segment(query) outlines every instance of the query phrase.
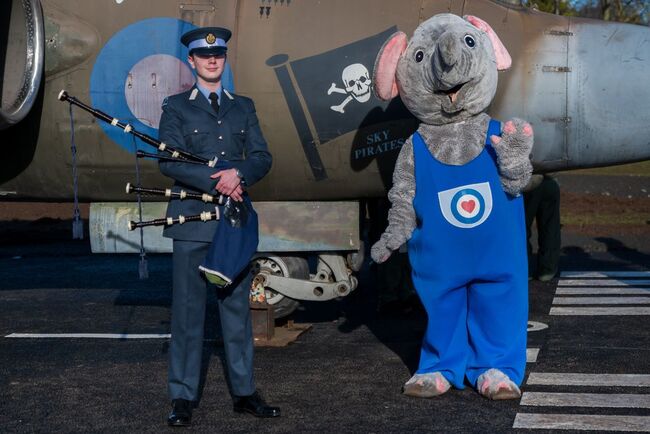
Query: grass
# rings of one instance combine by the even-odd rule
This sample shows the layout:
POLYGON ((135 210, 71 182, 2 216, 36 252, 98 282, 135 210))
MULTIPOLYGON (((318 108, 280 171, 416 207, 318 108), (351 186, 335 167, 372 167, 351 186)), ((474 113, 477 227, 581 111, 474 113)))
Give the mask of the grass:
POLYGON ((613 213, 601 212, 590 214, 578 214, 566 211, 561 211, 561 220, 562 224, 574 226, 599 226, 603 225, 624 226, 642 226, 647 224, 646 222, 650 219, 650 215, 647 213, 632 212, 628 213, 613 213))
POLYGON ((566 225, 582 227, 597 226, 628 227, 635 226, 644 230, 650 231, 650 198, 626 198, 607 196, 602 196, 594 194, 579 194, 566 191, 562 193, 560 208, 561 222, 566 225))
POLYGON ((643 176, 650 177, 650 160, 642 162, 629 164, 588 169, 581 169, 564 172, 568 174, 585 175, 612 175, 643 176))

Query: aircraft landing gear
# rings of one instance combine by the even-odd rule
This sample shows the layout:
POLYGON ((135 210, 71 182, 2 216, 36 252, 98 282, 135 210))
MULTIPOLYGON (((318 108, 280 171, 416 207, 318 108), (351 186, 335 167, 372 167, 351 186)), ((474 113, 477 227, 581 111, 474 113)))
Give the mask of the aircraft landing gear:
MULTIPOLYGON (((255 267, 255 274, 272 275, 287 278, 305 280, 310 278, 308 264, 305 258, 294 256, 258 256, 253 261, 253 267, 255 267)), ((282 293, 265 286, 265 290, 266 302, 274 307, 274 318, 277 319, 290 315, 299 305, 298 301, 282 294, 282 293)))
POLYGON ((256 278, 264 286, 267 303, 274 306, 276 318, 287 316, 297 308, 299 300, 324 301, 345 296, 357 287, 358 281, 353 275, 345 257, 341 254, 321 253, 318 257, 318 261, 315 274, 310 275, 307 262, 303 257, 287 256, 275 256, 260 254, 254 261, 257 267, 256 278))

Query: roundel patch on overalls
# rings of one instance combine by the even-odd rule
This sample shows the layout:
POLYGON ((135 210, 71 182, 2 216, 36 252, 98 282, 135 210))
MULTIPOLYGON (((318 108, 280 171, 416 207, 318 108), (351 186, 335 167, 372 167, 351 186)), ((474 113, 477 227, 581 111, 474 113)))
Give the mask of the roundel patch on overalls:
MULTIPOLYGON (((95 61, 90 79, 90 97, 92 106, 145 134, 157 137, 162 103, 167 96, 182 92, 192 87, 195 79, 187 59, 188 49, 180 43, 180 35, 197 27, 194 24, 171 17, 156 17, 138 21, 123 28, 113 35, 102 48, 95 61)), ((133 152, 133 136, 110 124, 98 122, 107 136, 129 152, 133 152)), ((222 86, 228 90, 234 90, 232 73, 227 63, 222 78, 222 86)), ((137 147, 149 152, 152 148, 137 141, 137 147)))
POLYGON ((439 203, 442 214, 447 221, 454 226, 461 228, 472 228, 480 225, 488 218, 491 213, 493 204, 490 186, 488 182, 480 183, 462 186, 447 190, 438 193, 439 203))

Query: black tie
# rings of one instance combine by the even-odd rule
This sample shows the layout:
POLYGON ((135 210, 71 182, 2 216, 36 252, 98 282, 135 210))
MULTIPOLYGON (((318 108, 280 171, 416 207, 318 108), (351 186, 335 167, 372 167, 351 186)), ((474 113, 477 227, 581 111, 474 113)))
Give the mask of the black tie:
POLYGON ((209 98, 211 103, 211 105, 215 112, 218 113, 219 111, 219 103, 217 94, 214 92, 213 92, 209 94, 209 98))

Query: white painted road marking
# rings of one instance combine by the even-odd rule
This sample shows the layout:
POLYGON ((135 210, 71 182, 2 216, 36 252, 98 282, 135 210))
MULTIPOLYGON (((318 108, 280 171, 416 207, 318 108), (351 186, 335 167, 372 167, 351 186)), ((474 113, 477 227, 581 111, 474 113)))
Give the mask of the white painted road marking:
POLYGON ((609 279, 560 279, 558 282, 558 286, 629 286, 646 285, 650 285, 650 280, 609 279))
POLYGON ((591 272, 569 271, 564 271, 566 272, 561 272, 560 277, 565 278, 592 278, 615 277, 646 277, 650 278, 650 271, 599 271, 591 272))
MULTIPOLYGON (((50 333, 13 333, 4 337, 6 338, 28 338, 32 339, 39 338, 65 338, 72 339, 76 338, 85 339, 168 339, 172 336, 169 334, 121 334, 99 333, 60 333, 56 334, 50 333)), ((526 354, 527 358, 527 363, 536 363, 540 348, 527 348, 526 354)))
POLYGON ((520 413, 516 415, 513 428, 534 429, 552 429, 575 430, 618 431, 625 431, 650 432, 650 416, 608 415, 561 414, 538 414, 520 413))
POLYGON ((557 288, 556 295, 645 295, 650 294, 650 288, 632 287, 617 288, 609 287, 582 287, 572 288, 568 287, 566 288, 557 288))
POLYGON ((527 363, 535 363, 537 360, 539 353, 540 349, 538 348, 527 348, 526 353, 527 359, 527 363))
MULTIPOLYGON (((646 278, 650 277, 650 272, 563 272, 559 281, 550 311, 550 315, 606 315, 616 316, 637 315, 650 315, 650 304, 650 291, 650 281, 638 279, 610 279, 620 277, 625 278, 629 277, 646 278)), ((515 429, 577 430, 650 432, 650 416, 593 414, 554 414, 517 413, 513 425, 515 429)), ((569 413, 575 409, 581 413, 580 408, 596 408, 613 409, 617 408, 640 409, 650 409, 650 394, 628 393, 574 393, 537 391, 524 392, 520 401, 520 406, 537 407, 562 407, 569 413)), ((526 385, 566 387, 624 387, 645 388, 650 387, 650 374, 596 374, 531 372, 526 381, 526 385)))
MULTIPOLYGON (((99 333, 60 333, 56 334, 50 333, 13 333, 4 337, 6 338, 30 338, 28 339, 44 338, 91 339, 169 339, 172 334, 121 334, 99 333)), ((538 348, 527 348, 526 353, 527 363, 536 363, 540 349, 538 348)))
POLYGON ((550 311, 550 315, 566 316, 569 315, 598 316, 611 315, 616 316, 623 315, 627 316, 632 315, 650 315, 650 307, 552 307, 550 311))
POLYGON ((638 394, 607 394, 585 393, 561 393, 539 392, 524 392, 519 405, 534 406, 578 407, 595 407, 618 408, 650 408, 650 395, 638 394))
POLYGON ((534 332, 543 330, 548 328, 548 325, 544 323, 533 321, 528 321, 528 325, 527 332, 534 332))
POLYGON ((525 384, 534 385, 549 385, 572 386, 597 386, 601 387, 610 386, 637 387, 650 387, 650 375, 646 374, 596 374, 574 373, 539 373, 531 372, 525 384))
POLYGON ((626 304, 630 305, 639 304, 650 304, 650 297, 554 297, 552 304, 557 305, 578 305, 589 304, 587 305, 596 304, 626 304))
POLYGON ((48 333, 13 333, 4 337, 9 338, 72 338, 95 339, 167 339, 171 337, 171 334, 166 334, 162 333, 158 334, 128 334, 124 333, 122 334, 100 333, 60 333, 56 334, 48 333))

